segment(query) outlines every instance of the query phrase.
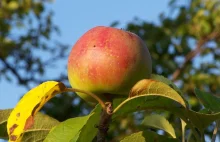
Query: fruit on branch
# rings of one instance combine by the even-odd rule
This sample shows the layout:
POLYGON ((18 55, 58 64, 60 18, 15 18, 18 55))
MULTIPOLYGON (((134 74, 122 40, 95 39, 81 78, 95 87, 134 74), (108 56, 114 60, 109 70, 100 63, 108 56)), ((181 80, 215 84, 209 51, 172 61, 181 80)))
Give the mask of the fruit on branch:
MULTIPOLYGON (((103 99, 108 99, 109 96, 113 98, 125 95, 123 96, 127 97, 130 90, 135 83, 142 79, 150 77, 152 70, 152 66, 151 57, 149 52, 146 46, 140 38, 136 34, 126 31, 110 27, 99 26, 91 29, 84 34, 76 43, 73 47, 68 60, 68 76, 71 86, 74 88, 80 89, 94 93, 103 99)), ((79 96, 86 100, 90 102, 96 102, 92 97, 82 93, 78 93, 79 96)))

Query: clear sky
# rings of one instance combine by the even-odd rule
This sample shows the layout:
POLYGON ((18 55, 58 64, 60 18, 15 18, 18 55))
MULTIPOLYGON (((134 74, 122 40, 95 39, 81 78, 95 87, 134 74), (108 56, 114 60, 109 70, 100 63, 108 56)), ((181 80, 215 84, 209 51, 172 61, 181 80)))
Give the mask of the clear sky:
MULTIPOLYGON (((137 1, 117 0, 106 1, 98 0, 91 0, 93 1, 83 0, 77 1, 71 0, 65 1, 61 0, 57 0, 49 6, 54 12, 54 17, 53 22, 58 25, 61 31, 61 37, 54 36, 54 38, 65 44, 72 46, 81 35, 91 28, 100 25, 108 26, 116 20, 120 22, 119 28, 123 28, 130 21, 132 21, 136 17, 152 22, 159 23, 159 14, 162 12, 168 12, 168 4, 169 0, 155 0, 151 1, 141 0, 137 1)), ((5 81, 3 78, 0 82, 0 109, 11 108, 15 106, 21 96, 26 92, 27 92, 26 88, 17 85, 16 80, 9 82, 5 81)), ((57 63, 57 68, 48 70, 47 75, 50 78, 55 75, 60 73, 60 71, 67 72, 65 67, 67 63, 67 57, 66 59, 57 63)))

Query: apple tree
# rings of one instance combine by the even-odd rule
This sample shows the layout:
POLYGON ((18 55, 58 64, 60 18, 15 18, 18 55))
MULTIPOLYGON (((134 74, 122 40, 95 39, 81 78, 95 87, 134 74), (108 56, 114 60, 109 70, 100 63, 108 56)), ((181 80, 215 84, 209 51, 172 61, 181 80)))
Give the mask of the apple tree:
MULTIPOLYGON (((92 83, 91 80, 84 81, 84 86, 77 86, 84 78, 85 71, 88 76, 99 76, 102 70, 107 66, 110 71, 106 71, 104 81, 109 82, 115 79, 120 81, 121 77, 107 76, 109 72, 111 75, 115 72, 123 72, 123 67, 113 65, 120 61, 128 64, 128 59, 132 59, 133 55, 137 56, 147 51, 136 54, 136 49, 132 53, 125 51, 119 54, 126 57, 116 62, 110 61, 106 62, 94 59, 106 57, 100 52, 93 53, 99 47, 115 47, 114 41, 120 42, 126 46, 133 44, 122 40, 125 35, 103 33, 101 37, 112 35, 118 35, 115 39, 111 37, 108 41, 103 39, 96 43, 93 39, 87 39, 79 46, 84 47, 89 45, 91 48, 88 52, 85 57, 80 56, 71 61, 74 69, 82 67, 84 70, 79 70, 78 79, 73 73, 71 84, 73 88, 66 87, 63 82, 51 81, 47 81, 32 89, 26 93, 13 110, 0 110, 0 137, 8 139, 12 141, 70 141, 105 141, 105 139, 115 141, 183 141, 205 141, 205 136, 210 136, 213 142, 215 141, 219 126, 220 112, 219 86, 220 82, 219 75, 219 68, 220 22, 220 3, 216 0, 202 0, 190 1, 186 5, 178 4, 178 1, 172 0, 169 5, 173 15, 160 14, 160 25, 152 23, 136 18, 128 24, 123 32, 129 31, 136 34, 142 39, 141 43, 146 44, 152 59, 152 64, 153 74, 143 77, 141 71, 147 63, 143 57, 131 60, 135 67, 124 73, 126 83, 118 88, 116 83, 105 85, 99 77, 95 78, 92 83), (70 118, 61 122, 38 111, 52 98, 62 101, 73 94, 66 94, 66 92, 75 92, 82 96, 90 103, 86 98, 91 98, 99 103, 86 115, 70 118), (125 91, 127 95, 116 94, 128 86, 129 90, 125 91), (88 75, 90 68, 94 68, 90 75, 88 75), (86 64, 91 61, 94 66, 86 64), (163 130, 161 135, 158 134, 159 130, 163 130), (53 97, 57 94, 62 94, 61 96, 53 97), (104 93, 99 91, 104 88, 104 93), (115 92, 109 92, 112 88, 115 92), (78 65, 74 60, 78 60, 78 65), (87 60, 87 62, 82 62, 82 60, 87 60), (98 66, 103 63, 103 67, 98 66), (95 83, 100 84, 93 86, 95 83), (87 86, 87 82, 91 83, 87 86)), ((8 37, 10 29, 7 20, 3 20, 1 24, 5 26, 4 30, 6 34, 2 34, 4 46, 10 45, 16 45, 15 39, 8 37)), ((2 5, 4 9, 2 13, 7 11, 9 19, 13 10, 21 10, 25 7, 16 2, 8 3, 3 1, 2 5)), ((24 42, 21 42, 22 48, 5 53, 1 60, 4 64, 5 69, 12 71, 17 78, 18 76, 7 64, 7 57, 12 56, 14 52, 19 52, 23 50, 31 50, 25 47, 24 42)), ((62 118, 61 112, 66 113, 70 108, 62 109, 59 115, 59 105, 64 105, 56 102, 49 102, 49 104, 60 104, 54 108, 45 108, 43 112, 52 113, 62 118), (55 111, 49 112, 50 109, 55 111)), ((81 53, 86 51, 82 49, 73 54, 74 57, 81 53)), ((112 55, 116 57, 118 53, 110 50, 109 56, 112 55)), ((68 100, 62 102, 72 104, 72 97, 68 100)), ((26 84, 21 82, 18 78, 19 84, 26 84)), ((28 14, 28 11, 21 14, 28 14)), ((80 107, 85 109, 85 105, 80 107)), ((17 41, 22 41, 21 38, 17 41)), ((13 18, 17 16, 11 16, 13 18)))

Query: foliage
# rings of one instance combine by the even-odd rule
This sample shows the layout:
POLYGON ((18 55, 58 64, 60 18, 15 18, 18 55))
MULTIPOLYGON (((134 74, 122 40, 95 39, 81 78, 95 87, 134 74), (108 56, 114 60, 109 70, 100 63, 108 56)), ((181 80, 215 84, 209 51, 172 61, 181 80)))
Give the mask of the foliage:
POLYGON ((153 63, 153 72, 156 74, 160 74, 168 77, 179 84, 183 91, 189 95, 193 94, 195 87, 200 89, 204 88, 208 91, 212 92, 216 95, 220 93, 220 78, 219 73, 220 63, 220 54, 219 50, 220 42, 220 2, 216 0, 191 0, 185 5, 179 5, 178 1, 172 0, 170 3, 171 10, 167 17, 164 13, 160 15, 160 24, 158 25, 143 20, 137 19, 127 25, 126 29, 139 35, 143 39, 145 40, 151 54, 153 63))
POLYGON ((94 109, 89 115, 81 117, 72 118, 67 120, 63 122, 52 130, 51 131, 48 135, 45 140, 45 142, 50 141, 56 142, 63 141, 92 141, 96 135, 97 134, 97 130, 94 126, 94 124, 98 124, 100 117, 101 108, 98 104, 98 106, 94 108, 94 109), (54 137, 55 136, 57 137, 54 137))
MULTIPOLYGON (((54 15, 53 11, 49 8, 49 4, 51 4, 52 0, 46 0, 42 1, 38 0, 1 0, 0 3, 0 72, 0 81, 4 80, 13 81, 17 81, 18 84, 27 88, 28 90, 34 86, 47 80, 53 80, 65 82, 67 81, 67 77, 66 72, 61 72, 56 74, 55 78, 47 78, 46 74, 49 69, 53 69, 57 66, 57 62, 63 59, 67 59, 67 52, 68 46, 59 42, 55 39, 53 39, 53 35, 60 35, 59 28, 54 24, 53 19, 54 15), (47 56, 42 57, 42 53, 47 56)), ((92 108, 87 106, 89 105, 82 102, 80 98, 75 98, 73 94, 69 94, 64 96, 58 96, 49 102, 44 106, 44 112, 53 116, 60 121, 64 120, 68 118, 80 115, 87 114, 92 108), (66 105, 59 105, 64 103, 65 101, 66 105)), ((65 66, 60 67, 60 64, 58 68, 65 68, 65 66)), ((24 95, 22 94, 16 94, 19 95, 24 95)))
MULTIPOLYGON (((109 112, 105 102, 93 94, 85 91, 72 88, 66 88, 64 84, 60 82, 49 81, 43 83, 26 93, 13 110, 9 113, 10 110, 4 110, 0 111, 1 117, 1 128, 0 132, 2 138, 8 138, 5 134, 5 123, 7 119, 7 132, 9 137, 9 141, 27 141, 31 139, 42 141, 76 141, 80 142, 87 141, 93 141, 97 133, 97 128, 94 126, 105 119, 102 113, 100 118, 101 111, 100 106, 102 107, 102 111, 109 112), (49 118, 49 123, 45 120, 47 116, 43 115, 36 117, 35 116, 42 106, 50 99, 57 94, 70 91, 85 93, 98 101, 100 105, 98 105, 88 116, 78 117, 69 119, 59 124, 56 120, 49 118), (33 131, 37 128, 44 131, 33 131), (46 131, 44 132, 45 129, 50 129, 50 132, 46 131), (43 120, 44 118, 45 122, 38 122, 43 120), (37 137, 39 135, 42 137, 37 137)), ((211 123, 220 119, 220 111, 218 110, 212 113, 206 112, 195 112, 188 107, 180 94, 179 94, 167 84, 165 82, 170 82, 162 76, 156 76, 157 80, 165 80, 162 82, 150 79, 144 79, 136 83, 131 90, 128 97, 121 101, 113 101, 114 107, 115 107, 111 113, 112 119, 113 121, 118 119, 122 115, 126 115, 132 112, 151 109, 156 110, 166 110, 174 114, 182 120, 189 127, 196 139, 196 141, 204 141, 204 131, 211 123)), ((153 114, 155 115, 146 116, 141 125, 145 125, 153 127, 157 129, 161 129, 169 133, 173 137, 168 141, 178 141, 178 140, 173 127, 163 116, 153 114)), ((168 139, 155 133, 144 130, 142 132, 136 133, 123 139, 122 141, 131 141, 135 139, 138 141, 143 141, 147 140, 152 141, 156 139, 163 141, 168 139)), ((204 93, 197 90, 197 95, 208 108, 214 108, 216 104, 220 104, 220 102, 217 98, 216 103, 209 103, 213 100, 214 96, 210 96, 203 99, 204 93)), ((184 134, 178 137, 182 137, 182 140, 185 141, 185 132, 181 132, 184 134)), ((101 128, 106 126, 97 126, 101 128)), ((213 137, 217 134, 214 132, 213 137)), ((187 137, 190 139, 191 135, 187 137)), ((186 131, 183 128, 182 131, 186 131)))
POLYGON ((179 141, 171 138, 169 138, 162 136, 160 136, 153 132, 149 131, 144 131, 146 132, 141 131, 136 133, 135 133, 127 137, 126 137, 122 140, 120 141, 123 142, 132 142, 130 141, 140 142, 147 141, 151 142, 155 141, 166 142, 166 141, 171 142, 175 142, 179 141))
MULTIPOLYGON (((67 46, 60 43, 52 39, 52 35, 59 32, 58 26, 54 25, 52 20, 53 12, 48 9, 47 3, 51 2, 48 0, 44 1, 22 0, 1 0, 0 5, 0 44, 1 42, 0 51, 0 62, 1 64, 0 69, 1 79, 6 79, 10 81, 16 79, 19 84, 30 88, 30 83, 38 84, 45 80, 39 77, 44 75, 45 71, 45 67, 53 65, 54 67, 54 61, 61 59, 66 56, 66 52, 67 46), (43 58, 40 56, 43 51, 48 56, 43 58)), ((66 79, 66 76, 61 74, 56 80, 62 80, 66 79)))

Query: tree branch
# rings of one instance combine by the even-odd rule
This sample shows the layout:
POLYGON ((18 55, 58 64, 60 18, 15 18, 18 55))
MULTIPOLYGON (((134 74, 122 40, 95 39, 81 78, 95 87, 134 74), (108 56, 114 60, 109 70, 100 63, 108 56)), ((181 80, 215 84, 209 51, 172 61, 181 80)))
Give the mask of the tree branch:
MULTIPOLYGON (((34 78, 34 74, 39 72, 39 70, 35 69, 37 70, 32 69, 32 70, 28 72, 32 74, 29 77, 25 76, 21 76, 23 75, 19 74, 18 70, 26 68, 26 66, 19 67, 15 67, 13 66, 3 58, 3 57, 0 53, 0 61, 3 63, 4 67, 5 68, 9 70, 15 77, 17 80, 19 84, 24 86, 28 89, 30 89, 29 82, 31 82, 39 84, 45 81, 47 81, 47 79, 39 79, 35 77, 34 78)), ((55 79, 54 77, 53 80, 59 81, 63 81, 68 79, 67 78, 66 75, 62 75, 62 73, 60 76, 55 79)), ((44 62, 42 66, 44 67, 49 65, 49 61, 52 61, 52 60, 46 60, 48 61, 44 62)), ((57 58, 61 58, 58 54, 56 57, 57 58)), ((54 58, 52 58, 54 62, 54 60, 57 60, 54 58)))
POLYGON ((0 54, 0 58, 3 63, 5 66, 7 68, 15 75, 18 80, 19 83, 23 85, 26 85, 28 80, 22 78, 14 68, 5 60, 4 59, 0 54))
POLYGON ((97 138, 97 142, 106 142, 107 133, 108 131, 111 120, 111 118, 113 110, 112 102, 106 102, 106 109, 104 110, 102 110, 101 115, 100 121, 98 127, 97 125, 98 131, 97 138))
POLYGON ((214 39, 218 37, 220 37, 220 31, 218 30, 214 32, 213 32, 209 35, 205 37, 200 39, 197 44, 195 49, 191 51, 187 54, 183 63, 181 67, 180 67, 176 70, 175 71, 172 76, 172 81, 176 81, 179 75, 182 74, 182 73, 185 69, 187 65, 193 58, 204 50, 202 47, 204 44, 210 40, 214 39))
POLYGON ((216 123, 216 125, 213 132, 212 141, 210 142, 215 142, 218 130, 218 129, 220 126, 220 120, 217 120, 216 123))

